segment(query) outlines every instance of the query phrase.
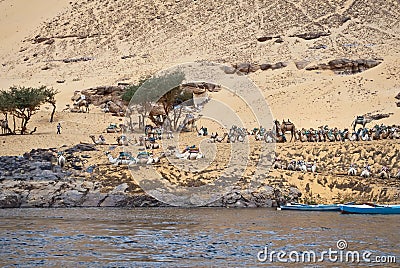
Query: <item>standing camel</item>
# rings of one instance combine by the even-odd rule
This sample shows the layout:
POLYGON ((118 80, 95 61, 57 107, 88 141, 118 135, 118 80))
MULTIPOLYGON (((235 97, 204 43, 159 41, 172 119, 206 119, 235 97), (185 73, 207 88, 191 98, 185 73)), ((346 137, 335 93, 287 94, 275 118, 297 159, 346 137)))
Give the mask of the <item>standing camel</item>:
POLYGON ((0 120, 0 124, 2 132, 2 134, 6 134, 9 133, 9 129, 8 122, 7 120, 0 120))
POLYGON ((287 132, 289 132, 291 133, 291 137, 290 142, 292 141, 293 137, 295 137, 295 126, 289 119, 286 123, 283 119, 283 121, 281 125, 278 120, 275 120, 274 122, 275 124, 277 133, 279 133, 279 131, 281 131, 283 135, 287 132))
POLYGON ((372 122, 373 120, 372 118, 364 116, 357 116, 355 120, 353 121, 351 125, 353 129, 354 132, 358 123, 359 124, 363 126, 364 129, 366 127, 364 126, 368 123, 372 122))

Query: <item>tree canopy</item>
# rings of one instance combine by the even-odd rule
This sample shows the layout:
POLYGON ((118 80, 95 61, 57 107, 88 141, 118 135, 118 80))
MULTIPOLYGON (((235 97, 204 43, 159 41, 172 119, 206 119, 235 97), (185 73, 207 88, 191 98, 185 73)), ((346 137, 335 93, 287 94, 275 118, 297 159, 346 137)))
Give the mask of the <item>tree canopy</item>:
MULTIPOLYGON (((130 107, 134 106, 137 111, 142 115, 142 121, 140 125, 144 126, 145 117, 151 116, 149 117, 153 122, 157 121, 152 114, 152 111, 158 107, 161 106, 164 112, 165 117, 169 119, 169 114, 175 107, 183 102, 192 98, 192 94, 183 91, 180 85, 181 85, 185 78, 185 74, 181 70, 176 70, 172 72, 159 74, 150 78, 141 79, 138 84, 132 85, 126 88, 126 90, 122 97, 124 101, 130 102, 130 107)), ((175 112, 173 117, 176 117, 175 112)))
POLYGON ((45 103, 49 103, 53 105, 54 109, 51 117, 51 121, 52 121, 54 113, 56 101, 55 100, 55 95, 59 92, 51 88, 47 88, 46 86, 42 86, 38 88, 16 86, 12 86, 9 90, 0 90, 0 112, 6 114, 10 114, 16 117, 21 119, 21 134, 25 134, 27 129, 27 125, 32 116, 39 110, 41 105, 45 103))

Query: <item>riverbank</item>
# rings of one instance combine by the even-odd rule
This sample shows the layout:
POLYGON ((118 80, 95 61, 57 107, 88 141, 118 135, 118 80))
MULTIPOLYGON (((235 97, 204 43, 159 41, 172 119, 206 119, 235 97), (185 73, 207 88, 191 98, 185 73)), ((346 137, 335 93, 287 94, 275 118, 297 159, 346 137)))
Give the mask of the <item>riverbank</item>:
MULTIPOLYGON (((400 192, 400 180, 394 178, 384 179, 377 177, 381 165, 387 165, 391 171, 399 170, 400 156, 400 146, 394 139, 385 141, 330 143, 316 143, 310 144, 297 142, 277 145, 276 154, 284 164, 293 159, 304 159, 308 161, 317 158, 317 173, 294 171, 283 169, 272 169, 259 183, 256 189, 250 189, 249 185, 254 169, 251 161, 244 175, 224 197, 208 205, 216 207, 271 207, 288 202, 321 203, 365 202, 398 203, 400 192), (368 178, 347 175, 348 166, 352 163, 362 168, 366 161, 372 167, 372 176, 368 178)), ((80 144, 63 149, 68 165, 62 170, 56 163, 56 149, 42 149, 34 150, 21 156, 0 156, 0 208, 33 207, 143 207, 168 206, 145 193, 135 180, 135 175, 125 166, 117 166, 110 164, 104 154, 105 147, 91 144, 80 144)), ((181 179, 176 184, 196 187, 195 178, 191 176, 184 176, 184 170, 179 173, 171 172, 171 167, 167 163, 168 159, 164 158, 156 168, 168 181, 173 182, 171 176, 181 179)), ((207 178, 203 177, 197 184, 202 184, 207 178)), ((252 141, 255 149, 259 143, 252 141)), ((216 169, 213 174, 219 175, 216 169)), ((116 151, 122 150, 117 146, 116 151)))

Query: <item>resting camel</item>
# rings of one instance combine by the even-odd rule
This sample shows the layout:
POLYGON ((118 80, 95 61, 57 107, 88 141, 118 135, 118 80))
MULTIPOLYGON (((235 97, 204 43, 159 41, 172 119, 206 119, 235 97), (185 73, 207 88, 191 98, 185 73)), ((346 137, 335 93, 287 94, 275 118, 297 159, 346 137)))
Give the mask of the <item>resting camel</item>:
POLYGON ((290 142, 292 141, 293 137, 295 137, 295 126, 289 119, 286 123, 283 119, 283 121, 281 125, 278 120, 276 120, 274 121, 276 128, 278 134, 280 130, 284 135, 286 132, 290 132, 291 133, 291 137, 290 142))
POLYGON ((161 160, 157 157, 153 157, 147 153, 145 154, 140 153, 137 158, 131 156, 124 159, 119 157, 115 158, 112 157, 111 153, 107 151, 106 153, 105 153, 108 158, 110 163, 116 165, 124 165, 141 164, 145 164, 149 165, 157 163, 161 160))
POLYGON ((194 146, 191 147, 186 147, 183 151, 182 153, 175 151, 175 157, 181 159, 182 159, 194 160, 206 157, 202 154, 198 148, 194 148, 194 146))
POLYGON ((370 168, 368 165, 364 167, 362 172, 361 172, 360 176, 366 178, 370 177, 371 173, 370 168))
POLYGON ((73 104, 74 107, 80 110, 81 110, 81 107, 84 107, 85 108, 84 111, 85 112, 89 113, 89 102, 86 100, 83 100, 79 101, 73 104))
POLYGON ((106 143, 105 139, 103 135, 99 135, 99 138, 96 142, 95 137, 94 135, 90 135, 89 137, 91 138, 94 143, 94 144, 99 145, 105 145, 106 143))
POLYGON ((379 178, 384 179, 390 179, 390 174, 389 169, 385 166, 384 165, 381 169, 380 173, 378 175, 379 178))
POLYGON ((119 146, 128 146, 129 144, 128 138, 124 135, 122 135, 118 137, 117 138, 116 140, 119 146))
POLYGON ((211 143, 214 143, 219 142, 220 143, 224 141, 224 139, 229 135, 226 133, 225 132, 223 136, 218 136, 218 133, 214 134, 216 135, 211 135, 210 140, 211 143))
POLYGON ((357 174, 357 169, 354 164, 351 164, 347 173, 349 176, 356 176, 357 174))
POLYGON ((362 125, 364 129, 366 124, 372 122, 373 120, 374 119, 364 116, 357 116, 354 121, 353 121, 351 125, 353 129, 354 132, 357 125, 358 124, 362 125))
POLYGON ((65 168, 64 167, 66 163, 66 161, 65 157, 64 157, 62 152, 59 152, 58 155, 57 163, 61 168, 65 168))

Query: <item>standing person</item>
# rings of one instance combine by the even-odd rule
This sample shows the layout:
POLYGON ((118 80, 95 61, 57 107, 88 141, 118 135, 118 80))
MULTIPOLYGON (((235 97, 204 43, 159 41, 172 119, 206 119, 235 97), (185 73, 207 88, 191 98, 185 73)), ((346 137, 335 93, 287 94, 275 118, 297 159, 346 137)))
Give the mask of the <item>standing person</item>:
POLYGON ((62 128, 60 123, 58 123, 57 128, 57 134, 61 134, 61 128, 62 128))

